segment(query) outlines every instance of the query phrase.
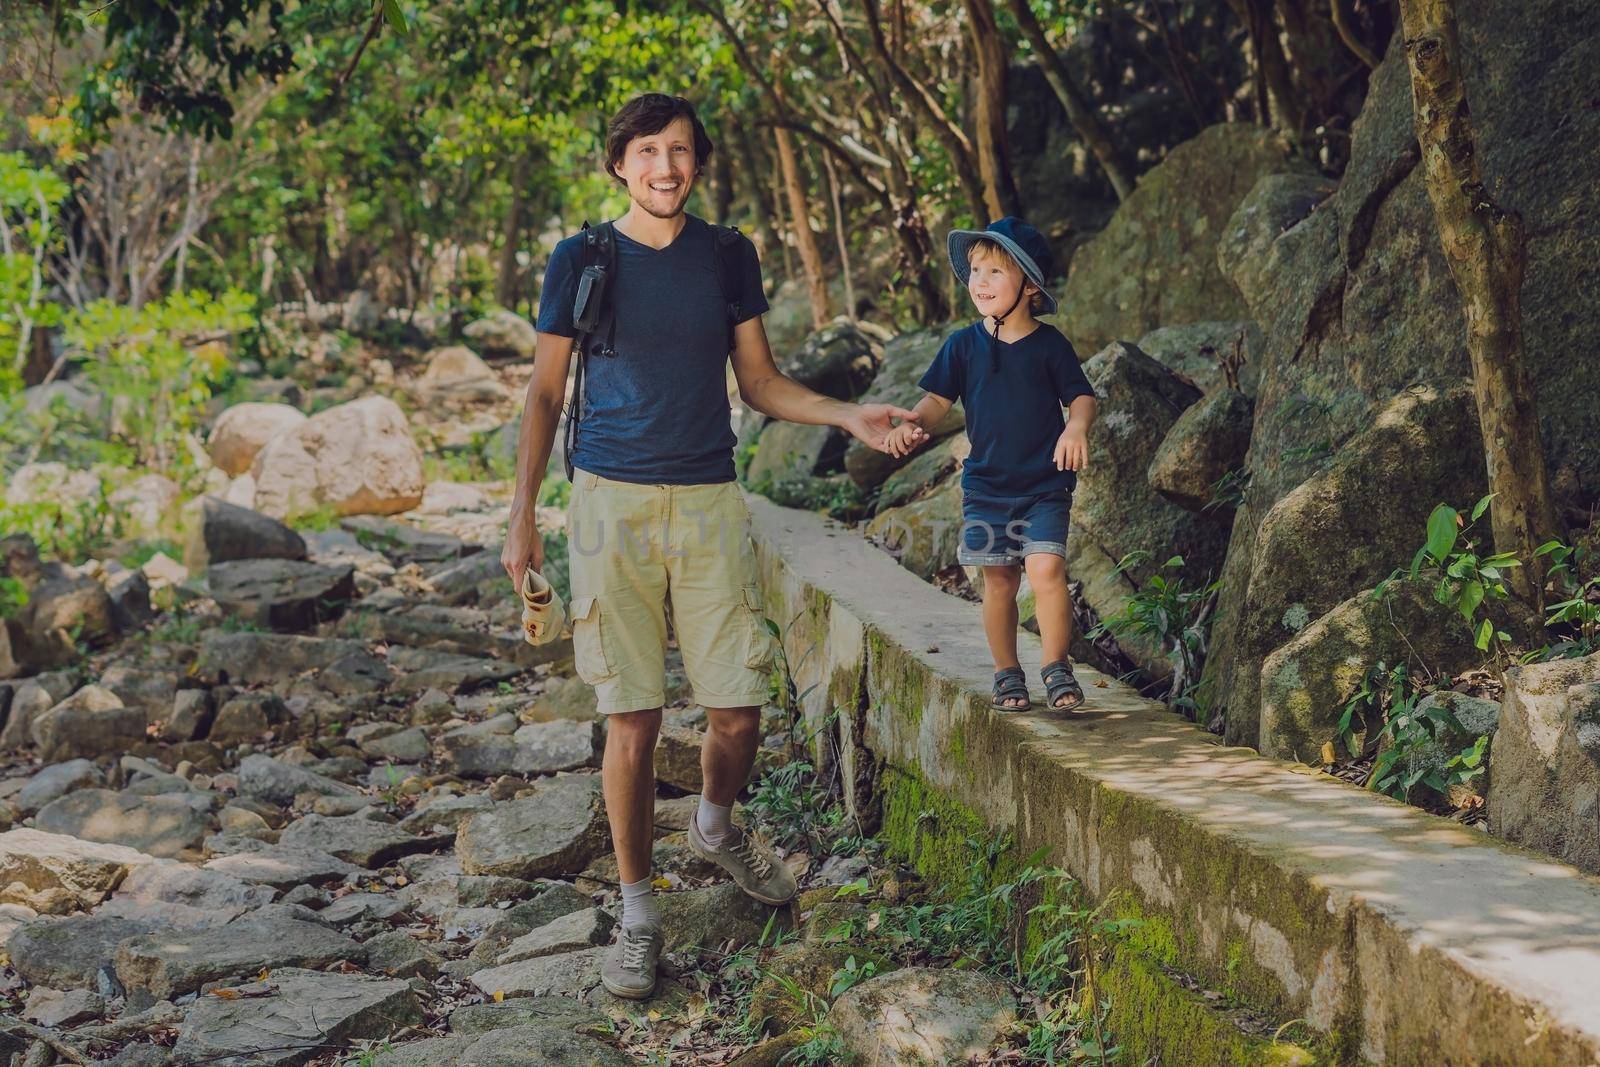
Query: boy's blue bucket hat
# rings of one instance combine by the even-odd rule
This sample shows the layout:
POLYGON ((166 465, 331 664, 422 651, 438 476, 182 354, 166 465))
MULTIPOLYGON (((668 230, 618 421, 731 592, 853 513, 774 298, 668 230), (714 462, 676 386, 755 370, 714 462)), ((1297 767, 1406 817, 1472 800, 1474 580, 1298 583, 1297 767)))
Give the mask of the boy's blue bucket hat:
POLYGON ((1021 268, 1027 280, 1040 290, 1045 307, 1037 313, 1047 315, 1056 312, 1057 303, 1046 287, 1046 280, 1054 271, 1054 257, 1048 242, 1034 226, 1017 217, 1008 216, 989 224, 985 230, 952 230, 947 239, 948 253, 953 270, 963 286, 967 286, 970 273, 969 253, 974 243, 982 239, 992 240, 1004 247, 1021 268))

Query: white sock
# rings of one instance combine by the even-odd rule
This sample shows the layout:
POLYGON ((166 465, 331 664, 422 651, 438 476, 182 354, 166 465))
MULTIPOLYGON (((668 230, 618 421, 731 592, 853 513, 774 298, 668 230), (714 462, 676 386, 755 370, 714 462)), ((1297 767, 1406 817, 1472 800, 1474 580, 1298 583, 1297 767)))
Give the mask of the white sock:
POLYGON ((659 927, 661 923, 660 915, 653 893, 652 878, 648 877, 632 883, 624 883, 620 885, 623 909, 621 923, 622 927, 646 926, 659 927))
POLYGON ((701 836, 707 845, 713 848, 719 847, 731 828, 731 815, 732 805, 723 806, 711 803, 702 795, 697 809, 696 818, 697 827, 701 836))

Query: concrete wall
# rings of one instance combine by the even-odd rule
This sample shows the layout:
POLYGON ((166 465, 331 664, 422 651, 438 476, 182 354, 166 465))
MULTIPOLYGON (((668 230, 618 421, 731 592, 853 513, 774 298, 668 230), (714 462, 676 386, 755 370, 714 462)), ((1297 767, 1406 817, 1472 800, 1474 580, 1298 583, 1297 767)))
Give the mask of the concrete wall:
MULTIPOLYGON (((974 816, 990 827, 1012 829, 1026 852, 1042 845, 1099 900, 1118 893, 1119 909, 1145 919, 1139 941, 1146 965, 1187 974, 1283 1020, 1303 1019, 1324 1036, 1326 1059, 1384 1064, 1591 1065, 1600 1063, 1600 879, 1312 771, 1230 747, 1121 685, 1080 668, 1087 711, 1067 718, 1039 709, 1017 717, 989 709, 992 670, 977 605, 940 593, 846 528, 749 496, 768 614, 777 621, 820 762, 839 761, 856 804, 894 803, 894 791, 923 791, 923 821, 974 816)), ((1038 640, 1024 631, 1018 639, 1037 704, 1042 704, 1038 640)), ((1244 1062, 1219 1054, 1167 1063, 1244 1062)))

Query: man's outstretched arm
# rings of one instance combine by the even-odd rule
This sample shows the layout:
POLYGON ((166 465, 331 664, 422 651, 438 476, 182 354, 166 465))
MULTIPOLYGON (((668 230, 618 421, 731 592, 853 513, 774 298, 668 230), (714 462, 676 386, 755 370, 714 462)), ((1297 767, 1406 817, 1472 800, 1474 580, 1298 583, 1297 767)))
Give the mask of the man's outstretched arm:
POLYGON ((887 452, 886 438, 896 419, 912 423, 920 441, 922 430, 914 424, 920 419, 916 412, 889 404, 858 404, 824 396, 785 375, 776 367, 760 315, 736 326, 732 364, 742 400, 750 408, 777 419, 805 424, 837 426, 876 449, 887 452))

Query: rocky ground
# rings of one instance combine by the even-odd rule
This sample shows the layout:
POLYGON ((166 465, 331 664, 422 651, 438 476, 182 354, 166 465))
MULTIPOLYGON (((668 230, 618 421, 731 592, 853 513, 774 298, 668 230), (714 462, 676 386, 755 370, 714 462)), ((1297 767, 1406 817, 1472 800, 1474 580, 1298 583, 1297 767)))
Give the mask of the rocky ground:
POLYGON ((787 714, 769 705, 758 772, 771 772, 742 815, 774 836, 805 891, 793 907, 757 905, 688 851, 684 830, 696 799, 703 711, 691 704, 675 653, 659 751, 656 863, 668 936, 666 972, 654 1000, 636 1005, 607 995, 597 974, 619 907, 597 769, 604 731, 589 688, 572 676, 569 640, 536 649, 524 644, 497 552, 448 531, 492 529, 504 502, 465 487, 409 524, 363 516, 303 535, 258 512, 206 498, 190 550, 205 568, 171 590, 172 610, 149 609, 150 567, 117 575, 40 560, 25 537, 3 541, 7 571, 32 587, 28 625, 8 631, 19 657, 49 653, 49 621, 73 620, 71 660, 3 684, 0 774, 0 1062, 155 1064, 689 1064, 831 1062, 853 1047, 873 1063, 960 1062, 995 1045, 1017 1014, 1013 990, 995 978, 941 967, 913 946, 869 956, 838 925, 867 906, 833 901, 836 885, 882 885, 887 875, 862 837, 809 833, 825 822, 795 765, 787 714), (803 827, 769 818, 810 808, 803 827))

